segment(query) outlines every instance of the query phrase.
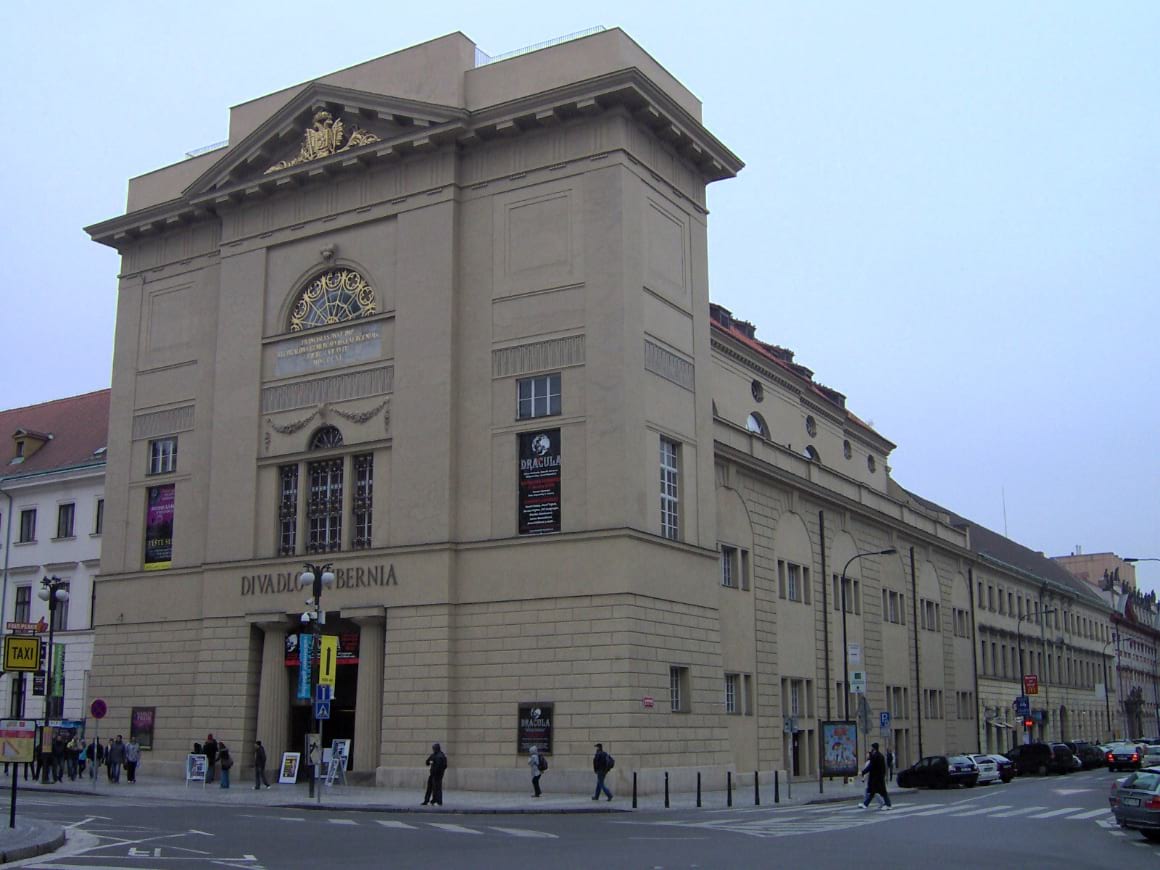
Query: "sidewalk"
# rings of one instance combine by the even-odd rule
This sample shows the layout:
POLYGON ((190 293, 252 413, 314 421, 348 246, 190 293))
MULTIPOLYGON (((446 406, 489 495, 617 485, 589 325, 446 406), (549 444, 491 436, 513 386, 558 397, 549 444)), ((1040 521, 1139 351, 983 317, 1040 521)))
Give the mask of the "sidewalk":
MULTIPOLYGON (((526 793, 446 790, 442 807, 422 807, 420 791, 359 786, 322 786, 311 799, 307 784, 284 785, 274 784, 268 789, 254 790, 251 779, 238 780, 225 790, 217 782, 207 785, 139 774, 137 783, 110 783, 103 778, 95 785, 88 779, 44 785, 21 781, 17 789, 17 828, 0 827, 0 863, 35 856, 58 849, 65 841, 62 827, 33 819, 34 804, 24 809, 21 802, 40 793, 70 794, 89 797, 95 802, 149 799, 216 804, 282 807, 304 810, 399 812, 430 814, 592 813, 629 812, 633 809, 631 791, 616 794, 613 801, 593 801, 589 794, 552 794, 548 782, 543 797, 537 799, 526 793)), ((764 786, 759 796, 763 808, 854 800, 862 797, 864 787, 854 778, 844 785, 841 780, 826 781, 820 794, 817 781, 780 784, 776 802, 773 788, 764 786)), ((705 791, 701 797, 701 810, 719 810, 728 807, 726 791, 705 791)), ((670 794, 670 810, 696 809, 696 793, 681 792, 670 794)), ((732 807, 739 808, 756 806, 752 786, 733 790, 732 807)), ((665 811, 663 793, 639 796, 637 810, 665 811)), ((11 781, 0 775, 0 785, 10 798, 11 781)), ((1 805, 9 809, 8 798, 1 805)))

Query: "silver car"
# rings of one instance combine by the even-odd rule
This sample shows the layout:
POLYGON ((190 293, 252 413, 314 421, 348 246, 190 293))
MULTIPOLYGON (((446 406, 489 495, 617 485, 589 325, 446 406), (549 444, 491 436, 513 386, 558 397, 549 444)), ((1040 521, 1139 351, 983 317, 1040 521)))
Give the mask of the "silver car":
POLYGON ((1109 795, 1109 805, 1118 825, 1122 828, 1140 831, 1149 841, 1160 842, 1160 767, 1150 767, 1135 772, 1121 779, 1113 781, 1109 795))
POLYGON ((969 756, 975 763, 979 771, 978 784, 988 784, 1000 781, 1000 774, 998 764, 991 756, 982 754, 973 754, 969 756))

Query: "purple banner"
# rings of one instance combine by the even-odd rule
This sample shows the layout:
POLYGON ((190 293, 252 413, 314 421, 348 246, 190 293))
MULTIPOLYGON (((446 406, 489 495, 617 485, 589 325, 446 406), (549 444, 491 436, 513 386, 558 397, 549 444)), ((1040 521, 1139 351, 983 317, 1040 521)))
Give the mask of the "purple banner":
POLYGON ((561 467, 560 428, 519 434, 518 520, 519 534, 526 535, 560 532, 561 528, 561 467))
POLYGON ((172 563, 172 546, 175 484, 166 484, 159 486, 150 487, 147 492, 147 509, 145 539, 144 570, 168 569, 172 563))

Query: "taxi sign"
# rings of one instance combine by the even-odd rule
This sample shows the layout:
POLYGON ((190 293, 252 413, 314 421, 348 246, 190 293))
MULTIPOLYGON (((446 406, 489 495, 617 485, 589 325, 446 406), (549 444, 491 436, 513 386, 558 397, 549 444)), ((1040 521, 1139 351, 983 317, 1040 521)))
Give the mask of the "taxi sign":
POLYGON ((4 671, 16 671, 33 672, 41 669, 41 643, 38 637, 23 635, 5 635, 4 640, 4 671))

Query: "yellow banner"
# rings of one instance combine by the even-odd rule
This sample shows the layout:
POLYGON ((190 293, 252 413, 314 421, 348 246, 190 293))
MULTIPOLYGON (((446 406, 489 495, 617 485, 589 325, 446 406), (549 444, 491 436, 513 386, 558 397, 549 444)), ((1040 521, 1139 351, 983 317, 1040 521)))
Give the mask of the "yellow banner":
POLYGON ((318 685, 326 685, 333 688, 335 684, 338 643, 338 636, 330 635, 320 637, 319 674, 318 685))

